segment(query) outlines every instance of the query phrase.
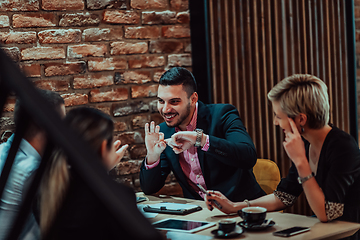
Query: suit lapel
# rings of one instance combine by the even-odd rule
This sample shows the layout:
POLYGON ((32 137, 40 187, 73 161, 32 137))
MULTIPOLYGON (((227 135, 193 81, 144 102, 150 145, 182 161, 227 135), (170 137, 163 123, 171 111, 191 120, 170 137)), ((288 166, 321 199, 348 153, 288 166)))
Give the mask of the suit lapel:
MULTIPOLYGON (((199 101, 198 104, 198 111, 196 127, 203 130, 205 134, 209 134, 208 132, 208 128, 209 124, 207 118, 208 114, 209 116, 209 111, 207 107, 203 103, 199 101)), ((204 162, 205 155, 204 151, 202 151, 200 147, 197 150, 199 161, 201 168, 205 181, 206 182, 207 178, 206 173, 204 170, 205 160, 204 162)))

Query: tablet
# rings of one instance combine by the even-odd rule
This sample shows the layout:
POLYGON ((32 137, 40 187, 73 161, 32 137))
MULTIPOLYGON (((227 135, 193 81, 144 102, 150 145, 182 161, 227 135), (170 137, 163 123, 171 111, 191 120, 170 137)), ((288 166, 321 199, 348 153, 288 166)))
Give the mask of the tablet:
POLYGON ((191 233, 196 232, 215 225, 217 223, 211 222, 199 221, 180 219, 174 219, 168 218, 157 222, 153 223, 153 226, 158 229, 164 230, 175 231, 186 232, 191 233))

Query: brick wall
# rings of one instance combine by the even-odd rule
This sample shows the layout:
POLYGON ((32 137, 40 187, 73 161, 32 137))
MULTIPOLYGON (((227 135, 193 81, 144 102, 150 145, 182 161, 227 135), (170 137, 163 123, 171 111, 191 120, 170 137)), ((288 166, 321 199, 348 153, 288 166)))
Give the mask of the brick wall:
MULTIPOLYGON (((130 144, 128 153, 123 161, 111 172, 120 181, 139 189, 138 173, 141 160, 146 154, 143 125, 152 119, 158 123, 162 121, 156 110, 157 83, 162 73, 173 66, 182 66, 191 68, 191 54, 188 0, 39 0, 2 0, 0 4, 0 40, 3 48, 20 67, 35 85, 41 88, 59 92, 64 99, 67 109, 85 105, 97 108, 111 115, 115 123, 116 135, 122 142, 130 144)), ((15 129, 12 117, 15 99, 10 97, 5 107, 5 112, 0 120, 0 133, 15 129)))

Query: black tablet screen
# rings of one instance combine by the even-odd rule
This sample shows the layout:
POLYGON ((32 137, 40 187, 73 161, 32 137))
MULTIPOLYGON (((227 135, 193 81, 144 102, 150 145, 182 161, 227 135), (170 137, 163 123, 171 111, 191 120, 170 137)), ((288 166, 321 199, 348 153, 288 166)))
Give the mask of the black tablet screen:
POLYGON ((168 219, 168 220, 154 224, 154 227, 157 228, 166 228, 170 229, 187 230, 191 230, 203 226, 209 223, 205 222, 199 222, 183 220, 173 219, 168 219))

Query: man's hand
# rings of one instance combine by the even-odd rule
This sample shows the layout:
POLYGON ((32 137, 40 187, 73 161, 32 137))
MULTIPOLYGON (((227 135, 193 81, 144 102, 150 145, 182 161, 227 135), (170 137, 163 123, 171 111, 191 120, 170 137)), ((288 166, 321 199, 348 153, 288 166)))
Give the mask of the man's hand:
POLYGON ((196 141, 197 133, 193 131, 180 131, 174 134, 173 134, 171 138, 165 140, 167 144, 171 147, 176 154, 178 154, 194 146, 194 145, 196 141))
POLYGON ((147 164, 151 165, 159 159, 161 154, 164 150, 166 148, 166 144, 164 140, 164 134, 160 132, 160 128, 157 124, 155 128, 155 123, 153 120, 150 124, 148 123, 145 124, 145 143, 147 151, 147 164))

